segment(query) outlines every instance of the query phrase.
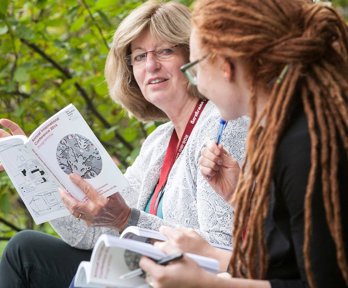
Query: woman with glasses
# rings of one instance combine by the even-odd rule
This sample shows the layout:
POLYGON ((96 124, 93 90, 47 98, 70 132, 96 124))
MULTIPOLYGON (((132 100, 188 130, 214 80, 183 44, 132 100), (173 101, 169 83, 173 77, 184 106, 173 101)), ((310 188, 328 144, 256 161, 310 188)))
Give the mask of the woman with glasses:
MULTIPOLYGON (((144 142, 139 155, 125 173, 131 187, 126 193, 113 195, 107 199, 98 195, 94 189, 76 175, 72 176, 72 181, 88 194, 88 202, 79 202, 63 191, 61 195, 66 205, 71 212, 71 216, 58 219, 50 223, 68 245, 56 238, 33 232, 18 233, 9 243, 4 253, 0 267, 0 287, 25 287, 38 283, 36 287, 67 287, 73 276, 80 261, 89 258, 91 252, 80 249, 91 249, 101 233, 115 234, 128 226, 133 225, 156 230, 162 225, 191 227, 197 231, 209 242, 222 245, 231 245, 231 225, 232 209, 219 195, 215 193, 200 173, 198 166, 200 151, 207 139, 215 138, 218 129, 220 117, 218 111, 212 103, 199 97, 196 87, 188 83, 180 68, 189 58, 190 14, 188 8, 178 3, 159 3, 151 1, 142 5, 125 18, 116 30, 106 63, 105 74, 110 94, 113 99, 121 104, 133 115, 142 121, 164 120, 165 124, 159 126, 144 142)), ((248 122, 244 117, 228 124, 224 132, 223 142, 226 150, 240 163, 243 158, 245 140, 248 122)), ((0 124, 8 127, 10 122, 2 120, 0 124)), ((14 125, 13 130, 16 134, 20 128, 14 125)), ((239 166, 235 160, 234 165, 239 166)))
MULTIPOLYGON (((223 118, 229 120, 247 114, 251 116, 246 159, 241 172, 236 189, 221 186, 229 176, 224 166, 219 164, 221 147, 213 145, 203 150, 200 164, 203 174, 213 172, 212 179, 219 178, 217 191, 234 205, 233 251, 229 266, 230 278, 220 278, 201 269, 187 257, 166 266, 157 265, 149 259, 143 258, 140 265, 148 274, 153 287, 311 287, 348 287, 348 66, 348 32, 347 25, 334 9, 324 4, 305 0, 228 0, 197 0, 192 18, 193 27, 190 40, 191 60, 200 60, 182 68, 197 85, 200 92, 216 104, 223 118)), ((171 252, 170 247, 166 246, 166 251, 171 252)))

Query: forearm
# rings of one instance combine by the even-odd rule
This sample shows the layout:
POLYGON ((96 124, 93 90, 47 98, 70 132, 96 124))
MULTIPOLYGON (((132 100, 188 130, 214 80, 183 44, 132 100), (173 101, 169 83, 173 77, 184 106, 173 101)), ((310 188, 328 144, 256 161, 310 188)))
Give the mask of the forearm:
POLYGON ((65 242, 71 246, 81 249, 92 249, 99 236, 104 233, 116 235, 119 233, 117 231, 109 228, 99 227, 90 227, 86 225, 84 221, 78 221, 74 216, 70 215, 70 216, 63 217, 49 222, 53 228, 58 234, 62 239, 65 242))
POLYGON ((232 255, 232 251, 225 250, 213 247, 209 250, 209 251, 206 256, 209 257, 214 258, 218 260, 220 265, 220 271, 227 271, 228 266, 232 255))
POLYGON ((222 277, 206 272, 205 271, 204 277, 201 277, 201 284, 197 285, 200 287, 206 287, 233 288, 271 288, 271 286, 269 282, 264 280, 252 280, 248 279, 230 278, 224 276, 222 277))

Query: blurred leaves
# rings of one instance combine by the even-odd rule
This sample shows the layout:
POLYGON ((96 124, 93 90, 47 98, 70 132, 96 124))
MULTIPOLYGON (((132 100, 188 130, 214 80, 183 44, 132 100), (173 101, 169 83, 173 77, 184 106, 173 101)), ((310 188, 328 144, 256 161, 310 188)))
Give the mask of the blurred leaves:
MULTIPOLYGON (((0 7, 0 94, 0 118, 8 118, 18 123, 28 135, 42 122, 56 112, 71 102, 76 106, 123 171, 133 162, 145 137, 153 130, 158 123, 143 124, 132 118, 118 105, 109 98, 103 72, 109 44, 118 25, 129 12, 145 1, 103 0, 40 0, 26 1, 22 0, 10 1, 0 0, 0 7)), ((36 229, 55 234, 47 223, 36 227, 4 171, 0 176, 0 240, 8 239, 20 229, 36 229)))

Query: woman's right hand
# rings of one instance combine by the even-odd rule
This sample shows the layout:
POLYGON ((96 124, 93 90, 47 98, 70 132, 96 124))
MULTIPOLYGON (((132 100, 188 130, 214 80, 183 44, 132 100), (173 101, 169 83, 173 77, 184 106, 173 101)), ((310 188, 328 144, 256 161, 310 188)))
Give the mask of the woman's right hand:
POLYGON ((165 226, 161 226, 159 230, 163 235, 167 237, 167 240, 163 242, 156 242, 155 245, 167 253, 182 252, 187 253, 187 252, 196 254, 217 259, 219 262, 221 271, 226 271, 229 262, 231 257, 231 251, 217 248, 211 245, 196 232, 191 228, 179 227, 173 228, 165 226))
MULTIPOLYGON (((4 127, 3 128, 2 130, 0 127, 0 138, 2 138, 14 135, 25 135, 24 131, 21 129, 19 125, 12 121, 8 119, 0 119, 0 126, 4 127)), ((4 169, 0 162, 0 171, 3 171, 4 169)))
POLYGON ((221 144, 217 145, 212 141, 207 144, 207 146, 201 150, 201 155, 199 159, 199 164, 200 170, 202 174, 215 191, 221 195, 225 200, 225 201, 229 202, 237 186, 240 170, 238 162, 225 150, 221 144))

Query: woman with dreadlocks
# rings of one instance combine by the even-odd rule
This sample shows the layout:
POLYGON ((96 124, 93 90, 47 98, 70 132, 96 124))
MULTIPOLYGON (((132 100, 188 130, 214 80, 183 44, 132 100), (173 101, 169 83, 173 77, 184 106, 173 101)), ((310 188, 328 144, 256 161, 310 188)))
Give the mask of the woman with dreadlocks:
POLYGON ((198 0, 193 13, 193 30, 191 36, 191 63, 181 70, 198 84, 199 91, 217 105, 223 118, 227 120, 246 114, 250 115, 251 121, 248 142, 247 158, 240 174, 238 185, 234 193, 226 185, 230 172, 221 146, 211 145, 204 150, 200 160, 201 170, 216 190, 225 198, 232 195, 231 202, 235 206, 232 256, 230 260, 229 271, 232 277, 228 279, 218 277, 202 270, 187 257, 163 268, 146 258, 141 259, 141 267, 149 274, 153 287, 348 287, 348 158, 348 37, 347 26, 334 9, 319 3, 312 3, 306 0, 198 0))

